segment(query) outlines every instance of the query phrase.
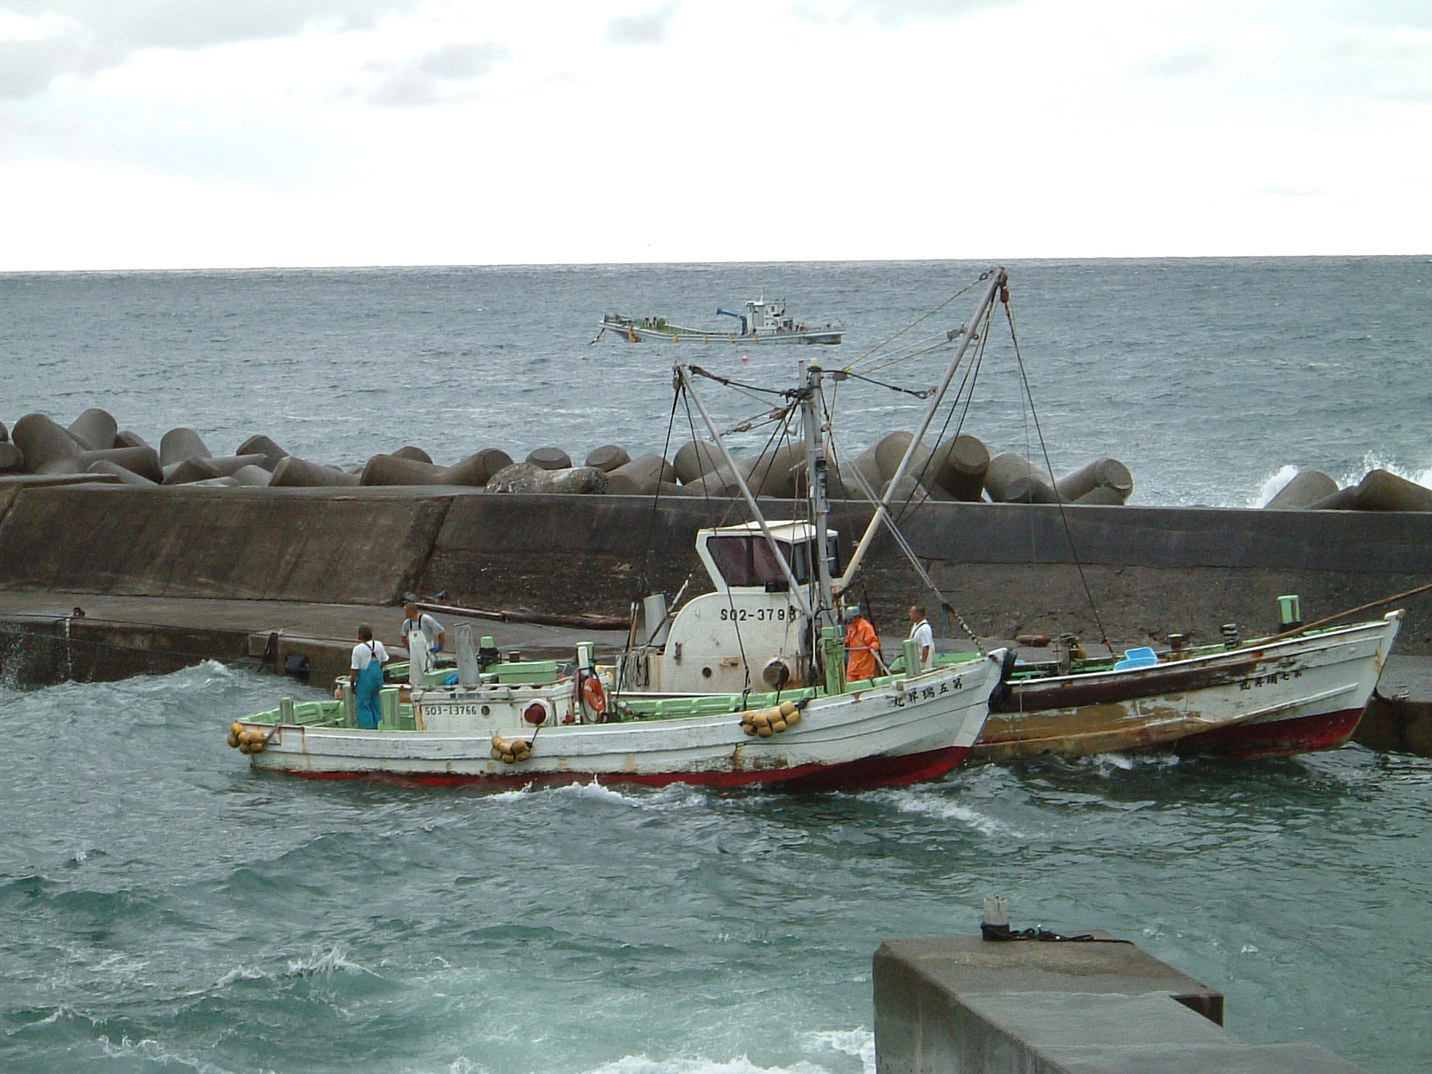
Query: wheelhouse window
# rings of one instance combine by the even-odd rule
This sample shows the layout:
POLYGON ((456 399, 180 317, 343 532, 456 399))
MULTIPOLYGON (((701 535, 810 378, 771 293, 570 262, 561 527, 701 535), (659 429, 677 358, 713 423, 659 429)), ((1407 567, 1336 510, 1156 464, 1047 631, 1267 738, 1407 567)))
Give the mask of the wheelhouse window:
MULTIPOLYGON (((706 546, 713 562, 727 585, 734 587, 761 587, 785 584, 785 576, 768 543, 758 534, 750 536, 718 536, 710 539, 706 546)), ((794 546, 779 540, 777 544, 788 563, 795 581, 802 585, 809 583, 814 576, 813 563, 814 541, 804 541, 794 546)), ((833 536, 830 551, 832 562, 836 559, 833 536)))
POLYGON ((720 536, 711 538, 707 544, 707 549, 720 574, 729 586, 736 587, 762 586, 783 581, 784 575, 771 549, 760 535, 754 537, 744 536, 720 536))

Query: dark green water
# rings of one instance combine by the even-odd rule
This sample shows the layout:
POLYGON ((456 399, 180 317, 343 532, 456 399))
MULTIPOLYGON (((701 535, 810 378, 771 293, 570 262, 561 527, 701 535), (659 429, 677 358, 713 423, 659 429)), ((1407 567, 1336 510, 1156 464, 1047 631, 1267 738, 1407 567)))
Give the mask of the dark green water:
POLYGON ((1107 928, 1227 995, 1229 1030, 1250 1042, 1315 1042, 1379 1074, 1428 1070, 1425 1029, 1432 1023, 1432 840, 1428 834, 1432 762, 1356 749, 1283 762, 1087 763, 975 768, 915 789, 808 797, 582 788, 505 793, 320 783, 251 773, 222 739, 227 722, 292 690, 282 682, 207 665, 173 675, 0 694, 0 798, 6 814, 0 860, 0 1066, 4 1071, 370 1071, 586 1074, 862 1074, 873 1069, 871 955, 884 938, 976 932, 984 894, 1005 894, 1015 927, 1107 928))

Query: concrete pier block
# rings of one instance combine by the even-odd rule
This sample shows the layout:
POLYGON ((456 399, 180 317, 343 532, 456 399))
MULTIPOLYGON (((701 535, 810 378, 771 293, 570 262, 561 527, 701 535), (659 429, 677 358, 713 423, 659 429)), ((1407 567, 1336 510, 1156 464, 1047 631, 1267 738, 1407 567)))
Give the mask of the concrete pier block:
POLYGON ((1101 486, 1094 488, 1075 499, 1074 503, 1080 505, 1113 506, 1123 506, 1125 501, 1124 497, 1115 490, 1111 488, 1101 486))
POLYGON ((283 487, 358 486, 360 478, 358 474, 350 474, 332 467, 291 456, 283 457, 274 470, 271 485, 283 487))
POLYGON ((593 449, 587 456, 583 464, 609 473, 631 462, 631 457, 625 449, 617 445, 604 445, 593 449))
POLYGON ((1016 477, 1004 486, 999 502, 1030 504, 1052 504, 1059 503, 1061 499, 1057 491, 1040 479, 1033 476, 1016 477))
POLYGON ((204 458, 212 455, 199 434, 191 428, 179 427, 167 431, 161 439, 159 452, 161 463, 165 467, 183 462, 192 458, 204 458))
POLYGON ((397 457, 428 464, 433 464, 433 460, 428 452, 421 448, 413 445, 404 445, 391 454, 397 457))
MULTIPOLYGON (((895 487, 894 495, 888 501, 893 505, 919 504, 928 499, 935 499, 937 495, 919 482, 914 475, 908 474, 895 487)), ((891 483, 887 482, 880 490, 883 498, 890 491, 891 483)), ((950 499, 947 493, 940 491, 937 498, 946 500, 950 499)))
POLYGON ((1092 942, 987 941, 973 937, 887 941, 874 956, 876 1074, 1198 1074, 1235 1070, 1242 1074, 1359 1074, 1360 1069, 1323 1049, 1307 1045, 1249 1045, 1223 1031, 1223 996, 1152 957, 1130 943, 1108 942, 1107 934, 1094 933, 1092 942))
POLYGON ((1049 503, 1058 502, 1058 494, 1049 475, 1016 453, 1006 452, 995 456, 990 460, 985 479, 985 489, 993 502, 1008 503, 1049 503))
POLYGON ((80 465, 85 471, 90 471, 94 462, 105 461, 126 469, 143 478, 148 482, 157 484, 163 480, 163 473, 157 452, 151 447, 144 446, 83 451, 80 456, 80 465))
POLYGON ((194 457, 177 464, 163 468, 163 483, 167 485, 195 483, 233 475, 235 471, 246 466, 261 465, 265 458, 262 454, 256 453, 242 456, 194 457))
POLYGON ((7 442, 9 439, 9 432, 6 424, 2 421, 0 421, 0 443, 7 442))
POLYGON ((804 489, 806 482, 806 455, 804 446, 788 443, 757 457, 753 460, 749 474, 753 489, 758 496, 789 498, 796 496, 798 489, 804 489))
POLYGON ((6 440, 0 440, 0 473, 10 473, 22 471, 25 464, 24 454, 16 445, 6 440))
POLYGON ((1358 510, 1358 490, 1357 486, 1348 486, 1307 505, 1308 510, 1358 510))
POLYGON ((241 484, 232 476, 221 476, 185 483, 185 488, 198 488, 213 487, 226 488, 237 487, 241 484))
POLYGON ((11 433, 11 441, 22 452, 28 472, 40 474, 56 474, 80 472, 79 457, 82 449, 68 431, 43 414, 33 413, 24 416, 17 421, 11 433))
POLYGON ((246 465, 236 470, 232 476, 238 484, 249 487, 266 487, 272 483, 272 473, 260 465, 246 465))
POLYGON ((869 499, 873 497, 864 490, 866 485, 877 496, 887 480, 882 474, 877 460, 876 449, 873 445, 849 463, 843 463, 841 469, 848 472, 842 474, 842 479, 848 498, 857 499, 869 499))
POLYGON ((691 483, 703 474, 724 464, 720 451, 715 444, 704 441, 689 441, 678 449, 672 461, 679 480, 683 483, 691 483))
MULTIPOLYGON (((109 459, 99 458, 89 463, 86 469, 87 473, 112 476, 122 483, 137 486, 152 487, 158 486, 157 482, 109 459)), ((157 454, 155 460, 157 467, 157 454)))
POLYGON ((530 464, 544 470, 552 471, 572 469, 573 462, 567 452, 560 448, 551 446, 537 448, 530 452, 525 461, 530 464))
POLYGON ((88 450, 107 450, 115 446, 115 438, 119 428, 114 417, 106 411, 98 408, 89 408, 82 413, 68 426, 67 431, 88 450))
MULTIPOLYGON (((886 435, 873 448, 874 457, 883 482, 887 482, 893 477, 913 438, 913 433, 908 431, 897 431, 886 435)), ((932 454, 923 444, 918 447, 911 460, 908 472, 920 479, 921 474, 926 475, 922 483, 933 483, 932 467, 928 466, 932 454)))
MULTIPOLYGON (((653 453, 641 456, 608 473, 608 493, 622 495, 652 495, 658 491, 658 485, 677 484, 676 469, 661 455, 653 453)), ((662 495, 668 494, 663 487, 662 495)))
POLYGON ((380 454, 370 457, 361 472, 359 485, 367 486, 429 485, 438 483, 443 468, 407 457, 394 454, 380 454))
POLYGON ((272 472, 282 458, 290 454, 269 437, 262 434, 256 434, 246 439, 235 451, 235 455, 262 454, 265 460, 261 465, 267 470, 272 472))
POLYGON ((1385 470, 1375 469, 1366 474, 1357 486, 1357 501, 1359 509, 1374 511, 1432 511, 1432 490, 1385 470))
POLYGON ((514 464, 496 473, 487 484, 489 491, 496 493, 546 493, 591 494, 604 493, 607 488, 607 474, 592 467, 584 467, 549 470, 529 462, 514 464))
POLYGON ((929 471, 935 483, 959 501, 978 502, 983 499, 984 483, 990 460, 988 449, 980 439, 966 434, 960 434, 939 444, 932 454, 929 471))
POLYGON ((1307 469, 1297 471, 1291 479, 1274 494, 1264 506, 1265 509, 1285 509, 1306 508, 1338 492, 1339 487, 1336 481, 1325 473, 1317 470, 1307 469))
POLYGON ((120 430, 114 438, 114 447, 119 448, 145 447, 150 448, 151 446, 144 438, 131 430, 120 430))
POLYGON ((1054 488, 1065 500, 1075 500, 1098 488, 1106 488, 1118 493, 1121 502, 1126 502, 1133 489, 1133 479, 1127 467, 1117 460, 1110 458, 1099 458, 1079 469, 1056 480, 1054 488))
POLYGON ((684 483, 693 495, 701 495, 722 498, 733 498, 741 496, 741 482, 731 468, 723 465, 722 467, 706 472, 689 482, 684 483))
POLYGON ((490 447, 481 449, 472 457, 486 474, 480 483, 485 485, 493 475, 508 466, 512 465, 514 461, 508 453, 499 448, 490 447))
POLYGON ((491 477, 490 462, 481 452, 468 457, 449 467, 442 469, 439 474, 439 483, 446 485, 458 485, 472 487, 485 486, 491 477))

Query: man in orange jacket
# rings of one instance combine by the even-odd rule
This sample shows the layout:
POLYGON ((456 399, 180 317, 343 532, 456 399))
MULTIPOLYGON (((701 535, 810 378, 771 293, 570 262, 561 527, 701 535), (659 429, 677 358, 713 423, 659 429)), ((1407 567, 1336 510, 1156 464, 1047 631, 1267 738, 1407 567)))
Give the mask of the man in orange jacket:
POLYGON ((845 610, 846 628, 845 645, 847 652, 846 678, 848 682, 872 680, 875 676, 876 670, 875 653, 879 646, 879 640, 873 625, 862 615, 859 605, 850 605, 845 610))

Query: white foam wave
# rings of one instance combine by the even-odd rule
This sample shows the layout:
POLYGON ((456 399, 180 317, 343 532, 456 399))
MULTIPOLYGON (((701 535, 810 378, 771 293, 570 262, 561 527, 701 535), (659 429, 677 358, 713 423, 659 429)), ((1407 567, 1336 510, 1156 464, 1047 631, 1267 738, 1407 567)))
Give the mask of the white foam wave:
MULTIPOLYGON (((134 1040, 126 1036, 116 1043, 106 1038, 101 1038, 101 1045, 107 1057, 114 1060, 132 1060, 137 1058, 146 1064, 166 1068, 171 1067, 186 1068, 201 1074, 238 1074, 205 1059, 179 1054, 168 1049, 157 1040, 150 1038, 134 1040)), ((253 1074, 273 1074, 272 1068, 262 1068, 253 1074)))
POLYGON ((1299 468, 1292 465, 1284 465, 1264 481, 1251 506, 1262 508, 1296 476, 1299 468))
POLYGON ((1065 759, 1061 762, 1073 768, 1084 770, 1095 776, 1110 777, 1118 773, 1150 768, 1174 767, 1183 762, 1179 754, 1170 752, 1128 754, 1120 753, 1104 753, 1065 759))
POLYGON ((973 808, 964 802, 947 796, 934 787, 926 788, 905 788, 884 792, 899 811, 909 814, 929 817, 943 821, 957 822, 986 836, 1014 836, 1023 839, 1023 835, 992 817, 973 808))
POLYGON ((665 808, 707 801, 707 795, 701 788, 678 783, 654 790, 606 786, 596 779, 591 781, 541 789, 541 793, 570 797, 582 800, 617 804, 635 809, 665 808))
POLYGON ((215 987, 222 988, 238 981, 263 980, 268 978, 268 974, 256 967, 248 966, 239 966, 220 976, 215 983, 215 987))
MULTIPOLYGON (((1420 468, 1407 465, 1376 452, 1367 452, 1359 462, 1341 473, 1328 473, 1341 489, 1356 486, 1372 470, 1381 469, 1424 487, 1432 488, 1432 468, 1420 468)), ((1251 499, 1248 506, 1256 508, 1263 507, 1294 478, 1302 467, 1286 463, 1264 480, 1259 490, 1251 499)))
POLYGON ((1344 476, 1339 482, 1340 486, 1356 485, 1371 470, 1380 469, 1425 487, 1432 487, 1432 468, 1419 470, 1415 468, 1370 452, 1363 457, 1360 471, 1356 470, 1344 476))
POLYGON ((326 951, 315 948, 307 958, 289 959, 285 976, 290 977, 300 977, 337 972, 366 973, 376 976, 372 971, 358 963, 349 960, 343 946, 336 946, 326 951))
POLYGON ((851 1030, 810 1031, 802 1035, 801 1041, 813 1050, 828 1050, 860 1059, 864 1074, 874 1074, 876 1067, 875 1039, 872 1031, 863 1027, 851 1030))

